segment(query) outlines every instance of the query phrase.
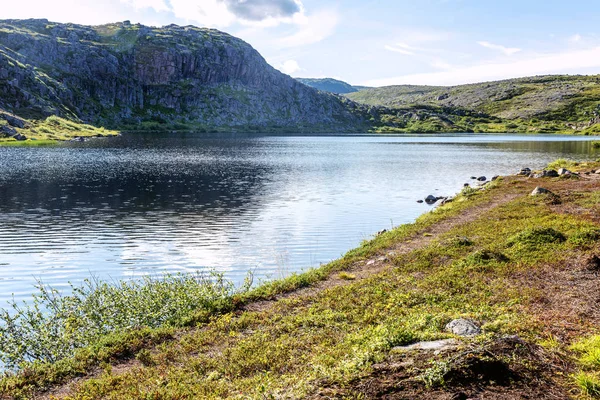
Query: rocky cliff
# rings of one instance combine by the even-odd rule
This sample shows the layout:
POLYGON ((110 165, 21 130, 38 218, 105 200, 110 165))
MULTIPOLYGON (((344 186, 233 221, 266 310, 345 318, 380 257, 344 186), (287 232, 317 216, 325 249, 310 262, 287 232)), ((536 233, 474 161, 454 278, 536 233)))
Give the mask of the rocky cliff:
POLYGON ((241 40, 216 30, 174 25, 158 28, 125 22, 98 26, 53 23, 46 20, 0 20, 0 110, 28 119, 42 119, 51 115, 119 129, 165 128, 170 129, 212 129, 219 128, 301 130, 348 130, 365 129, 366 114, 353 102, 310 88, 269 66, 258 52, 241 40))

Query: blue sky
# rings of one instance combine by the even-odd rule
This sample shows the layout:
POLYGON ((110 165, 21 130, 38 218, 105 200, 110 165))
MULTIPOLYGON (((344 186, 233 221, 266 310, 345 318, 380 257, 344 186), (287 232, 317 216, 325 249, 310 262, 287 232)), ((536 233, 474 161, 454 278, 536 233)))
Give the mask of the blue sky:
POLYGON ((78 0, 19 0, 2 6, 0 18, 47 18, 54 21, 94 24, 126 20, 158 26, 174 23, 214 27, 244 39, 256 48, 273 66, 295 77, 334 77, 356 84, 375 86, 406 84, 450 85, 532 75, 561 73, 586 74, 600 73, 600 2, 589 0, 519 0, 430 0, 408 1, 308 0, 78 0))

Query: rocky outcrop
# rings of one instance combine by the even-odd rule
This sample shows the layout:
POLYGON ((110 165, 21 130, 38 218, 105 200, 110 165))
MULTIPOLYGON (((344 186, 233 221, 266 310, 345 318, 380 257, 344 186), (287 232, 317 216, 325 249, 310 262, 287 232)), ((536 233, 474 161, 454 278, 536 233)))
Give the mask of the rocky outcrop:
POLYGON ((149 123, 168 126, 219 127, 281 127, 294 131, 306 129, 356 130, 365 123, 365 117, 361 107, 350 101, 306 86, 272 68, 248 43, 217 30, 172 25, 156 28, 126 22, 97 26, 52 23, 46 20, 1 20, 0 25, 0 109, 28 119, 39 119, 53 115, 116 128, 142 126, 149 123))

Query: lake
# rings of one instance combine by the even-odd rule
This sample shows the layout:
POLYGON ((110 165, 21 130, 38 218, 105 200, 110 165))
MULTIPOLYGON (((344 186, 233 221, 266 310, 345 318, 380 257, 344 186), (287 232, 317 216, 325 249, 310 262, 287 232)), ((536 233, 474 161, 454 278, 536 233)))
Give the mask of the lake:
POLYGON ((29 299, 37 278, 60 289, 91 276, 107 279, 128 279, 149 274, 218 270, 239 283, 251 269, 258 278, 276 278, 322 264, 338 257, 378 231, 412 221, 431 207, 415 202, 429 195, 450 195, 459 191, 472 175, 515 174, 521 167, 540 168, 557 158, 596 159, 600 153, 592 148, 590 138, 569 136, 467 135, 396 135, 306 136, 171 134, 132 134, 44 148, 0 147, 0 306, 13 296, 18 299, 29 299))

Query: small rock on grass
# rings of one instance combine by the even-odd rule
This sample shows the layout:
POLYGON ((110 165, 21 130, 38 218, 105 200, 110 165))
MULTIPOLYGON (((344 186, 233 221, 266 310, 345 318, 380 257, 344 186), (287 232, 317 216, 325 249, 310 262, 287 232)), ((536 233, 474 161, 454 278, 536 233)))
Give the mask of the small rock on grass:
POLYGON ((546 194, 553 194, 551 191, 542 187, 537 187, 532 191, 531 196, 534 196, 546 194))
POLYGON ((445 340, 430 341, 424 342, 420 342, 405 346, 398 346, 393 348, 392 351, 398 352, 414 350, 437 351, 444 350, 456 347, 458 345, 458 341, 455 339, 443 339, 445 340))
POLYGON ((449 332, 456 335, 461 336, 473 336, 477 335, 481 333, 481 329, 472 321, 467 319, 462 318, 458 319, 452 321, 446 325, 445 329, 449 332))
POLYGON ((569 170, 565 168, 561 168, 558 170, 558 174, 561 175, 565 175, 569 174, 569 175, 573 173, 569 170))

